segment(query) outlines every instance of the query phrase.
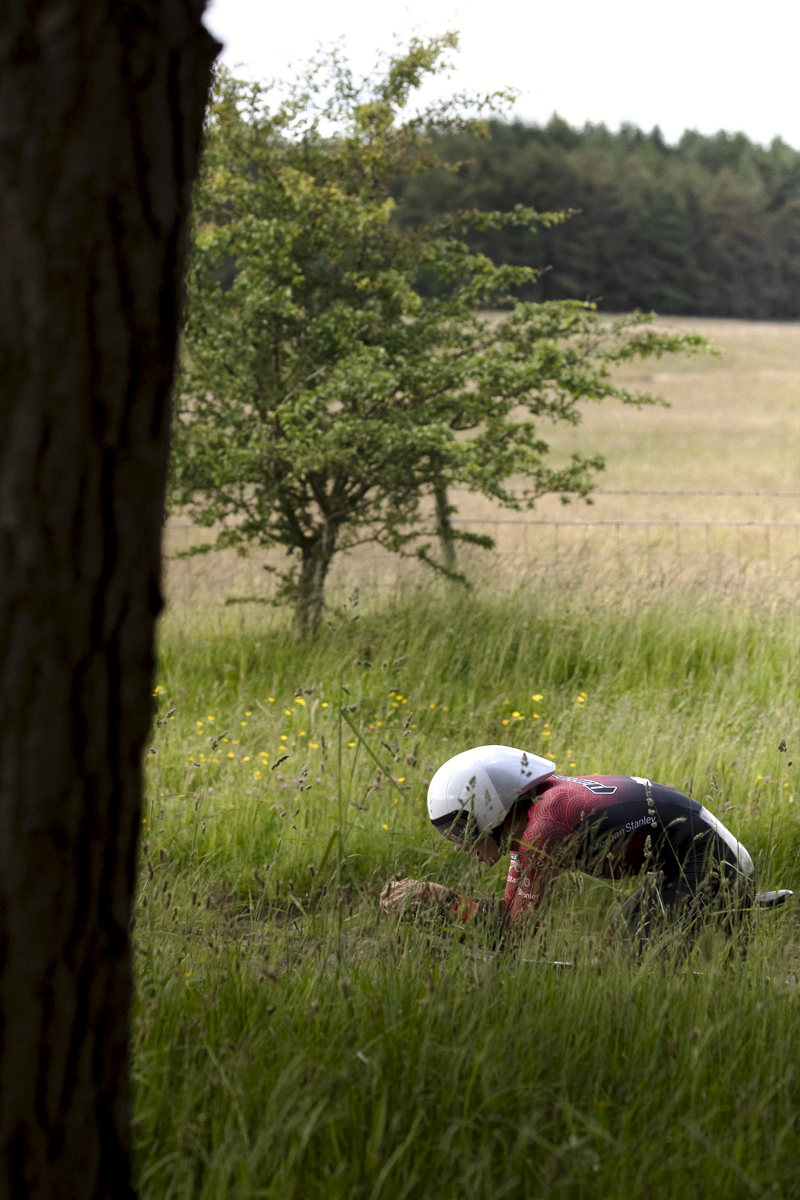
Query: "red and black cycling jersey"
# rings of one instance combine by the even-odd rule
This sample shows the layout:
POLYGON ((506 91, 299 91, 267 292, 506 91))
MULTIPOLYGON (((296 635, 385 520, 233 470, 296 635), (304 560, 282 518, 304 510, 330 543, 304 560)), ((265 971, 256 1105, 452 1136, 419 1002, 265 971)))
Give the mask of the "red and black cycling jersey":
POLYGON ((715 816, 694 800, 674 789, 635 776, 612 776, 550 777, 535 787, 518 851, 512 858, 503 903, 512 919, 540 900, 544 885, 559 868, 566 867, 610 878, 658 869, 667 881, 683 877, 689 887, 705 873, 710 858, 727 870, 749 876, 754 868, 748 852, 715 816))

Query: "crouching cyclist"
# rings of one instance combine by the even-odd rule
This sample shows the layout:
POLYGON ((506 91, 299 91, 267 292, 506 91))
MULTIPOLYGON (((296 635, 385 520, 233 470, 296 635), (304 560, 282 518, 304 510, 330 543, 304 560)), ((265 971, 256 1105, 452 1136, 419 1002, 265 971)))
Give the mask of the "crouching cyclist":
MULTIPOLYGON (((503 746, 482 746, 454 756, 435 773, 428 788, 428 812, 435 829, 489 866, 510 851, 511 862, 504 896, 499 906, 501 915, 515 921, 532 913, 540 905, 555 874, 563 867, 611 878, 645 873, 645 882, 622 906, 621 923, 639 941, 667 928, 689 931, 712 913, 720 916, 730 928, 751 909, 754 896, 754 866, 748 851, 714 815, 696 801, 674 789, 634 775, 561 777, 555 774, 555 764, 525 751, 503 746)), ((438 884, 407 879, 388 884, 380 899, 387 912, 409 904, 451 906, 457 919, 467 922, 495 903, 465 899, 438 884)), ((760 896, 763 903, 780 903, 789 892, 760 896)))

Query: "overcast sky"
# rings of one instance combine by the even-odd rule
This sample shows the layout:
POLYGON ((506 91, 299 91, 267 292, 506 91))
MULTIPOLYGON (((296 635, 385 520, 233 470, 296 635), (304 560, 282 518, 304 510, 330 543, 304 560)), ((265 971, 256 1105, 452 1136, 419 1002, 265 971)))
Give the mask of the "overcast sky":
POLYGON ((225 46, 222 60, 248 78, 287 77, 292 62, 301 63, 321 47, 340 41, 357 71, 368 72, 378 56, 415 32, 427 36, 455 28, 462 36, 454 72, 435 84, 440 95, 460 90, 485 91, 511 86, 521 93, 513 114, 544 123, 555 110, 573 124, 602 121, 615 130, 625 120, 648 130, 657 124, 671 142, 685 129, 743 131, 755 140, 767 144, 776 134, 800 149, 800 103, 797 66, 800 41, 800 3, 796 0, 672 0, 658 4, 641 0, 550 0, 546 3, 492 3, 488 0, 412 0, 408 5, 345 0, 268 0, 212 0, 205 21, 225 46))

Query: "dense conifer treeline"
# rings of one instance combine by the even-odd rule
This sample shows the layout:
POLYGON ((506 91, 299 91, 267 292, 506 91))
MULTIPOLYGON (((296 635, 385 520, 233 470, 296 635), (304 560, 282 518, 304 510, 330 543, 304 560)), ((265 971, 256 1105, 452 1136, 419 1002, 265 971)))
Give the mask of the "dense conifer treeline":
MULTIPOLYGON (((505 210, 522 203, 544 210, 580 209, 566 224, 534 232, 508 227, 470 234, 470 243, 499 262, 552 268, 522 292, 531 299, 592 298, 608 311, 653 308, 661 312, 760 319, 797 319, 800 314, 800 153, 777 138, 765 149, 741 134, 720 133, 709 137, 687 131, 676 146, 667 145, 657 127, 649 135, 630 125, 613 134, 601 125, 575 129, 556 116, 544 127, 491 122, 489 139, 454 134, 435 138, 435 149, 448 161, 463 164, 455 171, 444 170, 403 178, 394 189, 400 203, 397 218, 405 228, 458 208, 505 210)), ((421 280, 424 290, 436 291, 436 278, 421 280)))

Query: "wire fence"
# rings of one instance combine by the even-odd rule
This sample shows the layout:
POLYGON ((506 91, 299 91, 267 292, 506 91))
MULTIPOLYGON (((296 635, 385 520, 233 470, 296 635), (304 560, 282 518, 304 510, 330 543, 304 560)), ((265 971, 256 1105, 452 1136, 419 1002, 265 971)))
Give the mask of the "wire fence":
MULTIPOLYGON (((489 552, 462 544, 458 551, 459 565, 474 584, 494 589, 533 585, 540 576, 563 575, 565 586, 575 577, 591 578, 594 586, 633 587, 656 579, 678 588, 698 584, 713 589, 760 587, 770 594, 795 596, 800 589, 800 520, 722 519, 687 517, 542 518, 519 515, 504 517, 494 513, 481 518, 455 518, 457 531, 490 534, 495 547, 489 552)), ((268 601, 275 587, 263 570, 285 569, 285 550, 256 550, 244 559, 231 550, 209 556, 178 558, 200 540, 212 541, 216 532, 180 518, 169 521, 166 532, 167 590, 171 598, 191 606, 203 601, 218 604, 268 601)), ((367 543, 335 558, 326 589, 331 601, 342 602, 357 587, 364 602, 372 595, 376 601, 417 588, 428 589, 435 576, 412 556, 402 558, 367 543)))
POLYGON ((685 490, 609 490, 604 489, 595 491, 594 495, 626 495, 670 497, 675 496, 756 497, 781 498, 800 498, 800 492, 733 491, 685 490))
MULTIPOLYGON (((456 532, 489 534, 495 546, 491 553, 460 542, 457 563, 475 586, 499 589, 536 587, 539 579, 559 577, 567 590, 589 580, 591 588, 621 589, 635 595, 644 587, 700 588, 704 592, 783 596, 792 600, 800 591, 800 491, 639 488, 595 490, 596 515, 581 517, 565 511, 543 514, 473 507, 454 495, 463 512, 453 516, 456 532)), ((176 513, 165 525, 166 588, 171 602, 186 606, 239 604, 239 613, 269 602, 275 588, 273 571, 286 569, 285 549, 256 549, 243 559, 233 549, 209 556, 178 557, 201 542, 211 543, 223 525, 210 528, 195 525, 185 513, 176 513)), ((325 588, 330 605, 345 603, 356 588, 364 602, 384 603, 386 599, 430 589, 436 577, 410 553, 405 558, 390 554, 371 543, 336 556, 325 588)), ((429 553, 436 559, 435 521, 427 514, 429 553)))
POLYGON ((459 526, 481 525, 564 526, 592 527, 597 526, 684 526, 736 527, 740 526, 800 528, 800 521, 716 520, 669 518, 664 519, 656 518, 618 518, 591 520, 520 519, 491 517, 483 519, 467 519, 458 521, 459 526))

